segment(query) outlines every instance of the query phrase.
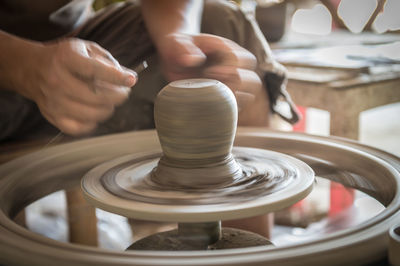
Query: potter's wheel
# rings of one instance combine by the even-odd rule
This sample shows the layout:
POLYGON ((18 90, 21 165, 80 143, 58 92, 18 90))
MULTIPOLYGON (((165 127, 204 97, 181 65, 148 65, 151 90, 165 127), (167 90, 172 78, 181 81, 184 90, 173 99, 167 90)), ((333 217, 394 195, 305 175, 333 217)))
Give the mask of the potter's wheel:
POLYGON ((158 151, 128 155, 102 164, 90 171, 81 182, 86 198, 95 205, 105 210, 119 214, 123 216, 146 220, 180 222, 208 222, 226 219, 234 219, 264 214, 270 212, 290 206, 306 196, 311 191, 314 180, 314 174, 310 167, 298 159, 279 153, 265 150, 252 148, 236 147, 232 152, 235 159, 240 164, 243 174, 234 180, 210 187, 194 188, 170 186, 152 181, 151 174, 162 154, 158 151))
POLYGON ((302 160, 311 166, 317 175, 363 191, 381 202, 387 208, 374 217, 357 226, 345 229, 318 239, 305 242, 298 245, 291 245, 274 248, 268 247, 258 247, 226 250, 181 252, 137 251, 118 252, 60 242, 38 235, 23 228, 12 221, 14 215, 32 202, 52 192, 78 185, 81 177, 90 169, 104 162, 133 153, 141 153, 159 149, 159 143, 155 131, 147 131, 106 136, 57 146, 21 157, 0 167, 0 261, 7 265, 20 265, 29 261, 29 265, 49 265, 57 261, 57 265, 162 265, 169 263, 176 265, 223 265, 230 264, 263 265, 270 263, 282 265, 339 264, 351 265, 372 262, 380 259, 386 255, 388 229, 399 220, 400 200, 399 194, 400 188, 400 158, 373 148, 343 139, 311 136, 302 134, 265 131, 260 129, 238 129, 234 146, 261 148, 284 153, 302 160))
POLYGON ((186 79, 172 82, 163 88, 156 97, 154 108, 154 119, 162 151, 150 151, 144 154, 134 154, 99 165, 82 178, 82 188, 85 198, 96 207, 131 218, 167 222, 178 222, 178 230, 155 234, 132 244, 128 249, 153 250, 196 250, 237 248, 269 244, 268 239, 262 239, 246 231, 227 230, 221 227, 221 221, 250 217, 264 214, 287 207, 302 199, 312 190, 314 179, 314 172, 307 164, 290 156, 261 149, 239 147, 232 149, 237 122, 237 104, 233 93, 227 86, 217 80, 205 79, 186 79))
MULTIPOLYGON (((314 178, 314 171, 303 162, 290 156, 261 149, 238 147, 232 150, 237 124, 237 104, 233 93, 227 86, 217 80, 207 79, 188 79, 171 82, 160 91, 155 101, 154 112, 155 123, 162 150, 136 153, 101 164, 83 177, 82 186, 85 197, 95 206, 128 217, 147 220, 185 223, 216 222, 214 232, 220 232, 219 221, 254 216, 285 208, 304 198, 312 189, 314 178)), ((219 235, 212 238, 219 239, 219 235)))

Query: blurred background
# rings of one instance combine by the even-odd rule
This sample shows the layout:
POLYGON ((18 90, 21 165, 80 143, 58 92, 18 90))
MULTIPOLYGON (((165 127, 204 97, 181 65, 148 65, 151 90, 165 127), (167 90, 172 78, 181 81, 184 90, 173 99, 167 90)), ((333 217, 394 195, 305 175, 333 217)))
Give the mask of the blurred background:
MULTIPOLYGON (((326 136, 332 135, 357 140, 363 143, 400 156, 400 18, 397 13, 400 9, 400 0, 300 0, 276 1, 260 0, 258 1, 240 1, 250 14, 254 14, 261 29, 270 44, 276 59, 288 68, 288 90, 303 116, 302 120, 293 127, 277 124, 276 128, 326 136)), ((272 238, 273 243, 290 243, 324 235, 328 231, 334 232, 343 227, 354 225, 379 213, 384 207, 366 195, 327 180, 319 179, 316 187, 309 197, 286 210, 275 213, 275 225, 272 238)))

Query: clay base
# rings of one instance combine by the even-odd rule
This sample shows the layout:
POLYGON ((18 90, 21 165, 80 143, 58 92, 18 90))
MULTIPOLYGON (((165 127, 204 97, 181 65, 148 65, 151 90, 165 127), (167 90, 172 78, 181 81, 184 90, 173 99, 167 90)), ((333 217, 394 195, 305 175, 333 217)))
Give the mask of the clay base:
POLYGON ((267 239, 257 234, 242 230, 231 228, 222 228, 222 238, 213 244, 208 246, 201 243, 201 241, 197 241, 194 239, 185 239, 179 236, 177 229, 155 234, 137 241, 127 248, 127 250, 148 250, 171 251, 198 250, 211 250, 228 249, 249 247, 271 245, 273 244, 267 239))

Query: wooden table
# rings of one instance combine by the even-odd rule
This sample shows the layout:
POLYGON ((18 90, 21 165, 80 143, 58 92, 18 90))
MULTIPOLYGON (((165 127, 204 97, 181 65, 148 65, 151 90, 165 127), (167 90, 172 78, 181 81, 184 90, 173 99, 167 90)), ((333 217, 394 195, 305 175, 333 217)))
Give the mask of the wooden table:
POLYGON ((317 108, 330 112, 330 134, 337 136, 358 140, 359 136, 359 116, 361 112, 366 110, 400 101, 400 58, 398 53, 400 45, 400 34, 376 34, 368 32, 357 34, 353 34, 347 31, 334 31, 326 36, 312 36, 288 31, 280 42, 272 44, 273 52, 277 59, 289 69, 289 80, 287 89, 295 103, 300 106, 317 108))
MULTIPOLYGON (((361 112, 366 110, 400 101, 400 67, 390 67, 387 71, 383 70, 378 73, 362 73, 352 78, 321 83, 309 81, 289 80, 287 89, 295 103, 302 106, 321 109, 330 112, 330 134, 333 135, 357 140, 359 136, 359 116, 361 112)), ((320 70, 311 70, 310 71, 318 75, 320 70)))

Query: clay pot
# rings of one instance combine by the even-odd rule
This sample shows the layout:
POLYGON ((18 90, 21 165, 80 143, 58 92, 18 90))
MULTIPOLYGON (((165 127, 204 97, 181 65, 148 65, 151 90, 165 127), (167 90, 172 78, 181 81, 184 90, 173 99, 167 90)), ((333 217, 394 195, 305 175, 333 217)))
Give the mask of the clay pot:
POLYGON ((240 168, 233 158, 231 152, 236 130, 238 113, 236 100, 231 90, 225 85, 217 80, 207 79, 186 79, 172 82, 162 89, 156 98, 154 111, 155 123, 163 152, 163 156, 153 174, 153 179, 158 183, 169 185, 173 184, 193 187, 212 185, 231 181, 236 176, 240 174, 240 168))

